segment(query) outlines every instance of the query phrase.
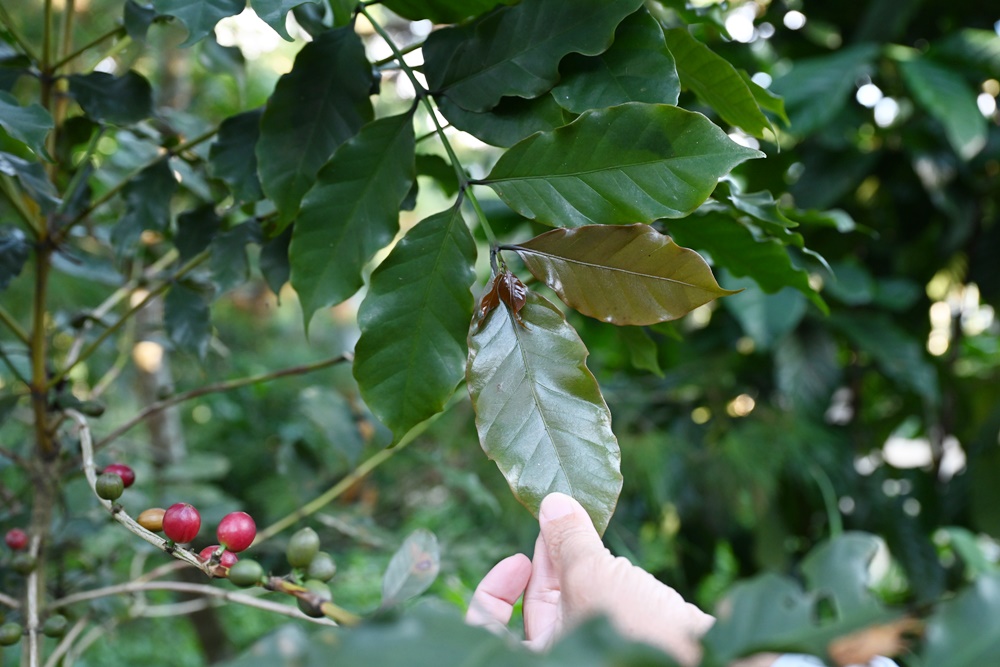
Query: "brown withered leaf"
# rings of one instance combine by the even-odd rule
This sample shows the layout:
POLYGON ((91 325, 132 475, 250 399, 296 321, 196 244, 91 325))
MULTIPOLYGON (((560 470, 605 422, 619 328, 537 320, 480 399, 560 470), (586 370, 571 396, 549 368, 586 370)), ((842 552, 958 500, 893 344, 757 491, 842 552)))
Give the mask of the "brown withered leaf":
POLYGON ((893 657, 903 651, 908 645, 908 636, 918 634, 923 630, 923 622, 917 618, 905 617, 892 622, 871 626, 837 638, 830 642, 827 648, 827 652, 836 665, 841 667, 866 664, 877 656, 893 657))

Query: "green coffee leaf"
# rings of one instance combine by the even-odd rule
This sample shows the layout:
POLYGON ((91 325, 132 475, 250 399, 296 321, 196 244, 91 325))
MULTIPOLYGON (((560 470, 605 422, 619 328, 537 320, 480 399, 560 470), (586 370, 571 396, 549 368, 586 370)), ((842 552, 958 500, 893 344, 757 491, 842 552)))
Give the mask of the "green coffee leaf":
POLYGON ((740 324, 745 334, 753 340, 756 349, 763 351, 771 349, 784 340, 785 336, 799 324, 807 310, 807 302, 803 294, 792 288, 785 288, 773 294, 764 293, 751 278, 723 278, 723 283, 731 287, 745 290, 734 298, 724 300, 724 305, 734 316, 740 324))
POLYGON ((120 125, 130 125, 150 117, 153 112, 152 86, 142 75, 130 70, 120 78, 101 71, 83 75, 70 75, 69 80, 69 91, 90 118, 94 120, 120 125))
POLYGON ((361 335, 355 350, 354 374, 365 402, 380 421, 392 430, 397 439, 417 424, 441 411, 463 377, 468 322, 472 314, 473 300, 470 289, 475 279, 476 245, 459 209, 454 208, 426 218, 410 230, 372 274, 369 290, 359 310, 358 319, 361 335))
POLYGON ((250 266, 246 248, 247 244, 258 244, 261 240, 261 225, 254 219, 237 225, 216 235, 211 242, 209 264, 217 294, 221 294, 246 281, 250 274, 250 266))
POLYGON ((361 40, 350 26, 325 32, 304 46, 297 56, 292 70, 278 81, 262 117, 256 151, 260 181, 264 192, 275 204, 280 214, 280 220, 271 235, 278 233, 296 216, 302 198, 314 183, 318 171, 342 143, 356 135, 359 129, 374 116, 369 97, 372 84, 372 73, 361 40))
POLYGON ((177 231, 174 243, 180 255, 180 261, 186 262, 207 248, 221 228, 223 221, 216 213, 213 204, 207 204, 197 208, 180 214, 177 218, 177 231))
POLYGON ((291 282, 301 300, 306 327, 316 309, 339 303, 354 294, 363 284, 361 270, 376 252, 390 243, 398 230, 398 213, 415 177, 414 156, 415 144, 411 113, 378 119, 364 127, 356 136, 340 147, 318 176, 315 185, 303 199, 301 212, 295 225, 290 246, 291 282))
POLYGON ((575 497, 587 510, 599 532, 603 532, 615 508, 622 483, 619 446, 611 428, 611 416, 594 377, 586 367, 587 349, 558 309, 538 294, 529 293, 517 320, 504 304, 492 309, 481 322, 474 323, 470 332, 467 379, 475 412, 480 442, 487 456, 496 462, 517 499, 537 516, 541 499, 557 490, 575 497))
POLYGON ((17 99, 12 95, 6 92, 0 91, 0 126, 12 137, 22 142, 32 149, 38 156, 47 156, 45 141, 49 132, 54 126, 53 119, 47 110, 39 104, 34 103, 26 107, 20 105, 17 99))
POLYGON ((951 667, 975 667, 993 663, 1000 652, 1000 574, 994 573, 980 576, 965 590, 953 599, 941 603, 928 620, 925 632, 925 645, 921 657, 925 665, 947 665, 951 667))
POLYGON ((128 36, 139 43, 145 41, 148 29, 158 14, 152 5, 143 5, 138 3, 133 0, 127 0, 124 6, 123 17, 123 25, 128 36))
POLYGON ((228 185, 235 199, 244 202, 258 201, 263 195, 257 172, 257 159, 255 150, 260 134, 260 124, 264 109, 257 109, 232 116, 221 123, 216 139, 211 146, 209 154, 209 170, 213 176, 222 180, 228 185))
POLYGON ((459 187, 457 175, 452 165, 441 156, 430 154, 418 154, 414 157, 417 175, 429 177, 434 180, 444 193, 449 197, 457 194, 459 187))
POLYGON ((6 152, 0 152, 0 173, 15 178, 26 193, 36 202, 43 213, 50 213, 61 203, 58 194, 41 162, 26 160, 6 152))
POLYGON ((771 113, 781 120, 786 127, 790 124, 790 120, 787 115, 783 98, 773 93, 769 90, 759 85, 753 81, 745 70, 740 69, 738 72, 751 92, 758 107, 763 111, 771 113))
POLYGON ((281 289, 290 278, 289 247, 293 228, 289 227, 280 234, 264 243, 261 248, 259 259, 259 267, 265 281, 276 295, 280 295, 281 289))
POLYGON ((666 47, 662 30, 657 22, 644 7, 621 22, 616 30, 613 44, 603 53, 595 56, 569 55, 560 64, 561 82, 552 90, 552 95, 561 106, 575 113, 634 101, 639 102, 677 104, 680 87, 673 57, 666 47))
POLYGON ((615 29, 624 17, 634 12, 642 4, 640 0, 580 0, 570 3, 559 0, 537 0, 499 8, 467 23, 433 32, 427 39, 423 48, 426 72, 430 89, 446 96, 457 105, 470 111, 485 111, 495 106, 503 96, 536 97, 549 90, 559 79, 558 62, 570 52, 596 56, 611 44, 615 29))
POLYGON ((856 85, 857 76, 878 54, 880 46, 872 44, 860 44, 846 47, 827 55, 812 58, 797 60, 790 71, 773 82, 771 89, 774 93, 784 98, 785 107, 792 122, 790 130, 800 136, 805 136, 825 126, 844 109, 851 98, 856 85))
POLYGON ((188 37, 181 46, 186 46, 196 43, 210 33, 221 19, 238 14, 246 7, 246 0, 153 0, 153 5, 157 12, 163 15, 174 16, 184 23, 188 31, 188 37))
POLYGON ((869 567, 879 548, 881 539, 874 535, 858 532, 848 532, 833 538, 814 548, 803 562, 801 567, 810 590, 828 597, 834 601, 837 615, 842 618, 859 611, 882 608, 870 590, 870 574, 869 567))
POLYGON ((665 30, 666 41, 677 64, 677 70, 682 85, 693 92, 729 124, 739 127, 752 136, 763 138, 765 129, 773 131, 770 122, 760 109, 753 93, 739 72, 725 59, 715 53, 706 45, 691 36, 686 27, 665 30))
POLYGON ((421 594, 432 584, 440 569, 440 554, 436 536, 429 531, 421 528, 411 533, 390 560, 383 578, 381 610, 391 608, 421 594))
POLYGON ((566 304, 585 315, 618 325, 647 325, 679 318, 701 305, 732 292, 720 288, 706 262, 695 252, 681 247, 648 225, 636 224, 626 226, 592 225, 571 229, 555 229, 511 248, 517 252, 533 275, 553 289, 566 304))
POLYGON ((212 331, 209 304, 212 296, 209 292, 181 282, 173 285, 164 298, 164 324, 169 340, 180 349, 195 353, 200 358, 204 358, 207 353, 212 331))
POLYGON ((968 161, 984 148, 987 141, 988 125, 986 117, 979 111, 974 88, 965 82, 961 72, 937 63, 926 57, 899 62, 900 71, 915 100, 934 118, 943 125, 948 142, 962 159, 968 161))
POLYGON ((503 97, 493 109, 482 112, 472 112, 462 108, 445 97, 438 98, 438 108, 453 126, 474 136, 484 142, 495 146, 508 147, 536 132, 551 130, 566 124, 572 120, 572 116, 564 111, 548 93, 532 99, 514 97, 503 97))
POLYGON ((383 0, 382 4, 398 15, 414 21, 426 19, 437 24, 458 23, 468 18, 484 13, 500 4, 513 4, 518 0, 383 0))
POLYGON ((144 169, 127 183, 121 193, 125 203, 125 213, 112 231, 112 241, 119 255, 127 254, 139 239, 143 231, 148 230, 162 232, 166 230, 170 221, 170 201, 177 187, 177 182, 167 162, 162 160, 144 169))
POLYGON ((285 26, 286 16, 293 8, 306 3, 315 4, 319 0, 250 0, 250 6, 259 17, 276 31, 285 41, 292 41, 292 37, 288 33, 285 26))
POLYGON ((687 216, 711 194, 719 178, 743 161, 764 156, 760 152, 736 144, 704 116, 672 106, 631 103, 585 113, 570 125, 526 138, 503 154, 483 183, 489 185, 510 206, 524 216, 552 226, 576 227, 588 224, 618 224, 687 216))
POLYGON ((13 279, 19 275, 30 255, 31 246, 22 230, 10 225, 1 225, 0 230, 0 291, 5 290, 13 279))

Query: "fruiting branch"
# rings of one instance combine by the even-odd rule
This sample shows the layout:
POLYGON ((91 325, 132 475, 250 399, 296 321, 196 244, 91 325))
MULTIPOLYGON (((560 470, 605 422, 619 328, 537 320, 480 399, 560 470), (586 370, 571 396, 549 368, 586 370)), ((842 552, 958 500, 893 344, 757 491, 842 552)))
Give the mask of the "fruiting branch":
POLYGON ((175 405, 204 395, 234 390, 242 387, 288 376, 305 374, 341 363, 353 361, 353 356, 350 352, 320 361, 247 377, 207 385, 171 396, 151 404, 144 408, 132 418, 114 430, 108 435, 96 443, 95 450, 99 450, 151 416, 175 405))

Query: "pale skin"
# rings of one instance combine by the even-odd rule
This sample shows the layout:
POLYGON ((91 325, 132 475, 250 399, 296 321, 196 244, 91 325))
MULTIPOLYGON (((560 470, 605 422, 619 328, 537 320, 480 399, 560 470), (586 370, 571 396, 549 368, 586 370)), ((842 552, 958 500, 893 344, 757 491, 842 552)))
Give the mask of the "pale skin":
MULTIPOLYGON (((466 619, 469 624, 504 630, 511 617, 514 604, 523 595, 524 640, 531 648, 544 649, 580 620, 604 614, 624 637, 650 644, 664 650, 685 667, 696 665, 701 657, 700 638, 712 625, 715 619, 683 599, 681 595, 626 559, 613 557, 604 546, 587 513, 579 503, 567 495, 553 492, 542 501, 539 514, 540 531, 532 560, 523 554, 516 554, 501 561, 482 579, 472 598, 466 619)), ((769 654, 756 656, 739 662, 737 667, 770 667, 778 656, 769 654)))

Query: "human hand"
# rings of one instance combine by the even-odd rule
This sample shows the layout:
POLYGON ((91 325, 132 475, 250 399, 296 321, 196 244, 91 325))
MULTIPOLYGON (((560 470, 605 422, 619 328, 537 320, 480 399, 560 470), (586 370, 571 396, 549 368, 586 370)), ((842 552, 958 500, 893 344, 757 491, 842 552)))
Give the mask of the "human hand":
POLYGON ((623 636, 659 647, 684 665, 695 665, 700 657, 700 638, 714 622, 714 618, 687 602, 675 591, 625 559, 613 557, 603 544, 585 510, 575 499, 560 493, 552 493, 544 499, 539 510, 540 533, 536 543, 533 561, 521 553, 502 560, 485 576, 474 593, 466 619, 471 624, 489 627, 507 627, 516 600, 523 594, 523 614, 526 643, 535 648, 545 648, 565 631, 588 617, 604 614, 623 636))

